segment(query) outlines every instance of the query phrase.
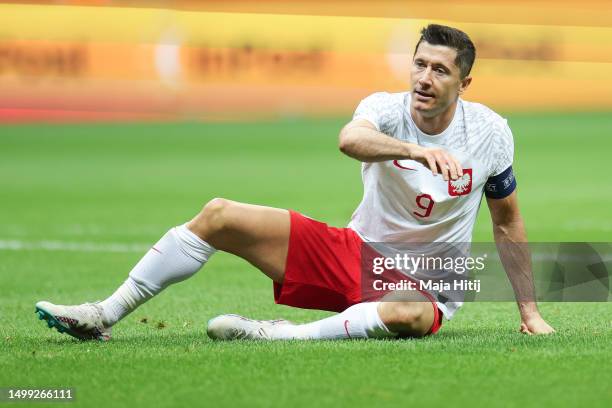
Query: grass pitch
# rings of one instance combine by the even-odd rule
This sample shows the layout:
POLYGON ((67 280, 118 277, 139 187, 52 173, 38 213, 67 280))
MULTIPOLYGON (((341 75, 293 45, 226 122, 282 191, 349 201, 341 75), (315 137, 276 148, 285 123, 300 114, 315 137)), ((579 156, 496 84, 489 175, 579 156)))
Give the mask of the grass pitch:
MULTIPOLYGON (((205 336, 205 321, 219 314, 231 312, 264 319, 281 317, 303 322, 329 315, 325 312, 300 310, 274 305, 269 281, 243 260, 219 252, 196 277, 174 286, 117 325, 111 343, 80 342, 47 329, 34 315, 34 302, 43 299, 69 304, 102 299, 111 293, 149 246, 171 227, 191 218, 207 200, 217 196, 264 205, 291 208, 339 227, 346 224, 361 195, 359 164, 337 152, 336 137, 342 121, 327 120, 248 124, 171 124, 19 126, 2 127, 0 138, 0 325, 0 387, 74 387, 77 406, 289 406, 293 407, 396 406, 611 406, 612 307, 606 303, 541 304, 542 315, 559 331, 552 337, 529 337, 518 334, 518 314, 513 303, 467 304, 437 335, 421 340, 396 341, 296 342, 261 343, 257 342, 214 343, 205 336)), ((516 146, 515 169, 524 216, 531 241, 609 241, 612 234, 612 187, 607 166, 611 149, 612 117, 604 114, 556 115, 510 115, 516 146)), ((475 229, 475 241, 489 241, 493 238, 485 204, 475 229)))

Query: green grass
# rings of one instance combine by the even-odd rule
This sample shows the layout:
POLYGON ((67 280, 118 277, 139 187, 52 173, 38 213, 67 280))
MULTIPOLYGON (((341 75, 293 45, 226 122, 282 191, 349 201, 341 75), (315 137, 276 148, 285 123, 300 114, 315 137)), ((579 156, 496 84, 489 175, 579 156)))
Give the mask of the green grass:
MULTIPOLYGON (((304 322, 329 314, 274 305, 269 281, 245 262, 226 254, 217 254, 197 276, 170 289, 132 314, 116 327, 112 343, 82 343, 47 329, 35 316, 33 304, 41 298, 63 303, 78 303, 104 298, 118 285, 141 256, 140 252, 0 251, 0 387, 75 387, 78 406, 305 406, 421 406, 432 404, 459 406, 607 406, 611 405, 612 307, 605 303, 542 303, 542 313, 559 332, 550 338, 518 335, 518 315, 512 303, 467 304, 436 336, 420 340, 287 343, 213 343, 205 336, 205 321, 221 313, 234 312, 260 318, 282 317, 304 322)), ((335 137, 343 122, 330 120, 248 124, 162 124, 42 126, 6 126, 0 129, 0 240, 141 244, 154 243, 167 229, 188 219, 214 196, 296 210, 338 226, 346 224, 361 195, 359 164, 339 154, 335 137)), ((612 145, 612 118, 605 114, 555 115, 510 115, 516 146, 515 169, 529 236, 532 241, 609 241, 612 234, 612 184, 607 166, 612 145)), ((474 240, 490 242, 492 234, 485 205, 475 228, 474 240)))

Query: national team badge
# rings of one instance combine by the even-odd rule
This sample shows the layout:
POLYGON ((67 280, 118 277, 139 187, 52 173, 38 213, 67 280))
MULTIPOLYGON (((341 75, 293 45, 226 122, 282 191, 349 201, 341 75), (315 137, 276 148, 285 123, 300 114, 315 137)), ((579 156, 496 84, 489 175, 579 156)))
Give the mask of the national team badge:
POLYGON ((448 181, 448 192, 450 196, 460 196, 469 194, 471 192, 472 184, 472 169, 463 169, 463 175, 457 179, 448 181))

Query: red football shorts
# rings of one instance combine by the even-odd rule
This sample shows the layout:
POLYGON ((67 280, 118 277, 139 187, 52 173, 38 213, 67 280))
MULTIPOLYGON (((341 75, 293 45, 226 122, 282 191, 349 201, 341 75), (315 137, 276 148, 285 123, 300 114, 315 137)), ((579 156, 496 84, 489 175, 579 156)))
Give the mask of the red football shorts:
MULTIPOLYGON (((340 312, 357 303, 379 300, 383 293, 378 293, 378 298, 373 298, 362 292, 361 265, 362 247, 363 241, 351 228, 335 228, 290 210, 291 221, 289 245, 283 284, 274 283, 274 295, 276 303, 306 309, 315 309, 340 312)), ((443 316, 430 293, 422 292, 431 302, 434 309, 434 323, 428 334, 435 334, 441 326, 443 316)))

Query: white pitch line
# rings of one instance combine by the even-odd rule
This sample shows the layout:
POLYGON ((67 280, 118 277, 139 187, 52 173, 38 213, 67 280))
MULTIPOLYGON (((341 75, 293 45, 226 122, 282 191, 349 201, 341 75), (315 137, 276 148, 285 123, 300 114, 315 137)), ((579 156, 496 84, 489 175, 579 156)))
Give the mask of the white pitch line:
MULTIPOLYGON (((146 253, 152 246, 151 244, 135 243, 136 244, 113 243, 104 243, 64 241, 32 241, 10 240, 0 240, 0 250, 13 251, 29 251, 33 250, 48 251, 96 252, 119 253, 146 253)), ((547 261, 576 262, 584 262, 588 261, 593 263, 606 262, 612 261, 612 254, 602 253, 594 257, 591 253, 585 256, 565 254, 553 254, 548 252, 542 253, 532 252, 532 262, 547 261)), ((496 254, 488 260, 499 262, 499 255, 496 254)))
POLYGON ((43 241, 29 242, 17 240, 0 240, 0 250, 17 251, 39 250, 46 251, 63 251, 86 252, 111 252, 130 253, 135 252, 142 253, 148 251, 152 245, 142 244, 104 243, 80 242, 50 241, 43 241))

